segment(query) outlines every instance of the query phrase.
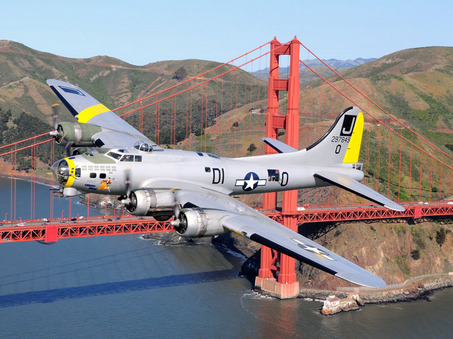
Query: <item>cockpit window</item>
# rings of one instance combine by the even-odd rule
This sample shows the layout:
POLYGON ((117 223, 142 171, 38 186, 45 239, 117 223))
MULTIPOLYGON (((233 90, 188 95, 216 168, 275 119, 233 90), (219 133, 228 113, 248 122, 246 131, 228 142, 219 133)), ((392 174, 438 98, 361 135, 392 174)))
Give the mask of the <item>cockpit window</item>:
POLYGON ((134 159, 133 155, 124 155, 121 159, 120 161, 131 162, 135 161, 134 160, 134 159))
POLYGON ((119 160, 120 159, 122 155, 112 151, 108 153, 107 154, 107 155, 115 159, 115 160, 119 160))

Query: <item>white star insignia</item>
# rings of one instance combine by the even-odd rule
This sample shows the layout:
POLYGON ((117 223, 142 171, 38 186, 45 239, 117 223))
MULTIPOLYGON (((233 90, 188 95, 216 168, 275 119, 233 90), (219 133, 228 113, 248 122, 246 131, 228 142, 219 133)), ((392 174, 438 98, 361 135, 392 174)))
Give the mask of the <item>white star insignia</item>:
POLYGON ((299 244, 299 245, 303 246, 303 249, 313 253, 319 256, 321 256, 329 260, 335 261, 334 260, 334 259, 330 257, 330 255, 324 251, 316 247, 312 247, 305 244, 301 241, 293 238, 292 240, 299 244))

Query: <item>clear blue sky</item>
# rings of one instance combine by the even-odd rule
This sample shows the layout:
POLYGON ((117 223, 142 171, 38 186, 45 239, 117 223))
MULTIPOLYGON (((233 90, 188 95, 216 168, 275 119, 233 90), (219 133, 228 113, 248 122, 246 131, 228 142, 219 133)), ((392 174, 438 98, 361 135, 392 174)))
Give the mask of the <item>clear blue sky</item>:
POLYGON ((0 39, 13 40, 35 49, 67 57, 82 58, 98 55, 108 55, 136 65, 142 65, 160 60, 202 59, 226 62, 276 37, 282 42, 290 41, 296 34, 298 39, 322 58, 353 59, 359 57, 379 57, 406 48, 430 46, 453 46, 453 0, 430 1, 366 0, 341 1, 335 0, 316 1, 306 0, 215 1, 211 0, 161 1, 130 0, 90 1, 83 0, 71 1, 39 0, 31 1, 17 0, 4 2, 1 6, 0 17, 0 39))

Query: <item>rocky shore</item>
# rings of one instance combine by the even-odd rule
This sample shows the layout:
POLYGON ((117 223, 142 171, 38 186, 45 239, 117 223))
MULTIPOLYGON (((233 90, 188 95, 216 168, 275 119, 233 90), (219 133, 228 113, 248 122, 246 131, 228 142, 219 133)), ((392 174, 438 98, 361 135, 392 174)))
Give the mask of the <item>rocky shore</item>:
POLYGON ((299 297, 317 300, 322 300, 327 299, 330 295, 334 295, 341 299, 344 299, 353 294, 360 297, 364 304, 377 304, 382 303, 412 301, 425 298, 430 295, 433 291, 449 287, 453 287, 453 277, 452 272, 440 275, 425 276, 412 278, 410 282, 396 285, 389 285, 386 287, 373 289, 361 287, 353 288, 342 288, 340 287, 336 290, 324 290, 304 288, 300 289, 299 297))
MULTIPOLYGON (((374 304, 400 302, 406 302, 428 298, 433 291, 449 287, 453 287, 453 272, 448 273, 427 275, 411 278, 402 283, 389 285, 383 288, 376 289, 361 287, 338 287, 334 290, 326 289, 320 289, 303 287, 302 281, 298 298, 317 300, 326 300, 331 296, 335 296, 340 299, 341 304, 337 311, 344 311, 357 310, 361 306, 368 304, 374 304)), ((155 240, 164 245, 181 245, 182 243, 190 245, 213 245, 221 248, 223 247, 241 254, 246 258, 239 274, 247 276, 253 281, 258 272, 259 266, 259 246, 252 243, 243 238, 230 234, 223 235, 215 238, 186 239, 180 237, 175 233, 171 232, 162 234, 150 234, 144 235, 144 238, 155 240)), ((328 314, 333 314, 338 312, 333 312, 328 314)))
POLYGON ((429 295, 435 291, 449 287, 453 287, 453 272, 448 273, 422 276, 412 278, 401 284, 389 285, 383 288, 378 288, 374 289, 361 287, 353 288, 343 288, 339 287, 336 291, 308 289, 301 289, 298 297, 303 298, 317 300, 325 300, 321 312, 324 315, 332 315, 340 312, 357 310, 362 306, 366 304, 376 304, 402 302, 408 302, 421 299, 429 299, 429 295))

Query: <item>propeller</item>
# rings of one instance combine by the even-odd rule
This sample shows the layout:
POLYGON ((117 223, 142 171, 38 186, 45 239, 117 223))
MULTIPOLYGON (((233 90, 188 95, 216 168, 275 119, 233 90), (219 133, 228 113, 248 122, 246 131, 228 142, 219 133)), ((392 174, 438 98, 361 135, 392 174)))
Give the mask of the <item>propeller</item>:
POLYGON ((176 227, 180 227, 182 222, 184 222, 181 217, 181 205, 178 198, 179 188, 176 187, 171 189, 171 190, 173 194, 173 207, 174 219, 171 223, 171 225, 176 227))
POLYGON ((53 117, 52 115, 53 120, 53 124, 54 130, 49 133, 54 138, 57 143, 63 145, 65 149, 67 156, 71 156, 72 154, 72 146, 70 142, 65 141, 66 133, 65 134, 63 128, 60 124, 59 117, 59 109, 60 105, 57 103, 52 105, 53 117))
POLYGON ((130 170, 129 168, 125 170, 125 188, 126 192, 125 196, 122 196, 119 198, 121 203, 124 205, 129 205, 131 202, 131 185, 130 174, 130 170))
POLYGON ((53 117, 52 115, 53 122, 53 126, 54 130, 52 132, 48 133, 55 138, 55 139, 58 143, 63 139, 62 136, 63 131, 62 130, 60 125, 59 127, 59 105, 58 103, 52 105, 53 117))
POLYGON ((52 105, 53 115, 53 126, 55 130, 57 130, 59 122, 59 114, 58 110, 59 104, 57 103, 52 105))
POLYGON ((175 220, 180 218, 181 206, 178 197, 179 188, 173 188, 171 190, 173 194, 173 208, 175 220))

